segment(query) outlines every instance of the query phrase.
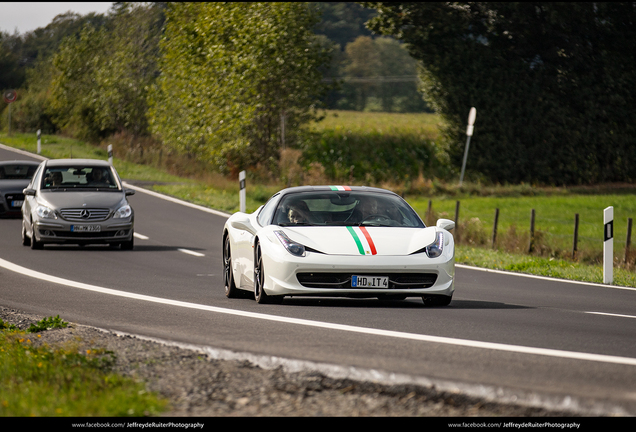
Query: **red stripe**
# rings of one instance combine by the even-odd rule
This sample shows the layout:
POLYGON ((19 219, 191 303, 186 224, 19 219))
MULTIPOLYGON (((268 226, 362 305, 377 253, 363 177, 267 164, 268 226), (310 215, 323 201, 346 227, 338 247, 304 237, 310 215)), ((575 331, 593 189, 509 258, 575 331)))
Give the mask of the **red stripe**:
POLYGON ((348 186, 344 186, 344 190, 347 191, 351 191, 351 188, 348 186))
POLYGON ((361 226, 360 229, 361 231, 364 235, 367 240, 369 245, 371 249, 372 255, 373 255, 377 254, 377 252, 373 241, 371 237, 366 228, 367 227, 361 226))

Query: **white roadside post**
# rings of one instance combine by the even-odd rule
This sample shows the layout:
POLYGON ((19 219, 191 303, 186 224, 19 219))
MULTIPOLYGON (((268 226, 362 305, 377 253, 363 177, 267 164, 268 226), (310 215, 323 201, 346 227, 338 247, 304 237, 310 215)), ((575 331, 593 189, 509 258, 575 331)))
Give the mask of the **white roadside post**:
POLYGON ((108 145, 108 160, 111 165, 113 164, 113 152, 112 145, 108 145))
POLYGON ((612 284, 613 280, 613 222, 614 216, 613 207, 611 206, 604 209, 604 235, 603 258, 603 283, 608 284, 612 284))
POLYGON ((459 184, 461 186, 463 181, 469 148, 470 140, 473 134, 474 129, 474 125, 476 117, 476 107, 471 107, 469 114, 467 130, 466 132, 467 138, 463 160, 461 172, 459 184))
POLYGON ((239 173, 240 193, 240 211, 244 213, 246 210, 246 189, 245 191, 246 183, 246 171, 242 171, 239 173))
POLYGON ((39 128, 37 131, 37 154, 41 154, 41 131, 39 128))

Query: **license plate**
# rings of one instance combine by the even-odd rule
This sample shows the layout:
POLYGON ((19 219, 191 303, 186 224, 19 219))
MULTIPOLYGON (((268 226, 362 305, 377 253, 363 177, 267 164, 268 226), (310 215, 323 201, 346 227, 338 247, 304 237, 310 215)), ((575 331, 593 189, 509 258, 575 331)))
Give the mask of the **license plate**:
POLYGON ((389 284, 387 276, 372 276, 356 275, 352 275, 352 287, 365 288, 388 288, 389 284))
POLYGON ((101 230, 101 226, 99 225, 71 225, 71 232, 100 232, 101 230))
POLYGON ((13 200, 15 201, 11 201, 11 206, 14 207, 21 207, 23 203, 23 200, 13 200))

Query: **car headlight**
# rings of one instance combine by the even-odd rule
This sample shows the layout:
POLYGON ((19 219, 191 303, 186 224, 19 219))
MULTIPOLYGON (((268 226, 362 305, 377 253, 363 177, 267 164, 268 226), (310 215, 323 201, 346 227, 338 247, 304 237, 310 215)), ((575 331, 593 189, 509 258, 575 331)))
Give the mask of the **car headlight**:
POLYGON ((282 231, 277 230, 273 231, 288 252, 295 256, 301 257, 305 257, 305 249, 304 245, 297 243, 293 241, 282 231))
POLYGON ((114 213, 113 219, 114 218, 126 218, 131 216, 132 214, 132 209, 129 205, 125 205, 121 207, 114 213))
POLYGON ((442 232, 438 232, 437 235, 436 241, 432 244, 426 247, 425 250, 429 258, 437 258, 442 254, 443 250, 443 242, 444 238, 442 232))
POLYGON ((41 218, 53 219, 57 219, 57 216, 54 210, 42 205, 39 205, 36 209, 36 214, 41 218))

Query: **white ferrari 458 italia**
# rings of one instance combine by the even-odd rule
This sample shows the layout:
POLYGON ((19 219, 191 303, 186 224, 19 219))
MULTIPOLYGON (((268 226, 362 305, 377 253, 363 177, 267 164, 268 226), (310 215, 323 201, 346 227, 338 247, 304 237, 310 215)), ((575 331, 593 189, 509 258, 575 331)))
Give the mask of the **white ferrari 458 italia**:
POLYGON ((267 203, 251 214, 237 212, 228 219, 223 230, 223 256, 225 293, 228 298, 239 297, 247 292, 253 293, 257 303, 280 303, 285 296, 313 296, 404 299, 408 297, 421 297, 425 305, 447 306, 453 297, 455 266, 454 257, 453 220, 439 219, 435 227, 427 227, 415 211, 397 194, 379 188, 338 186, 303 186, 285 189, 272 196, 267 203))

